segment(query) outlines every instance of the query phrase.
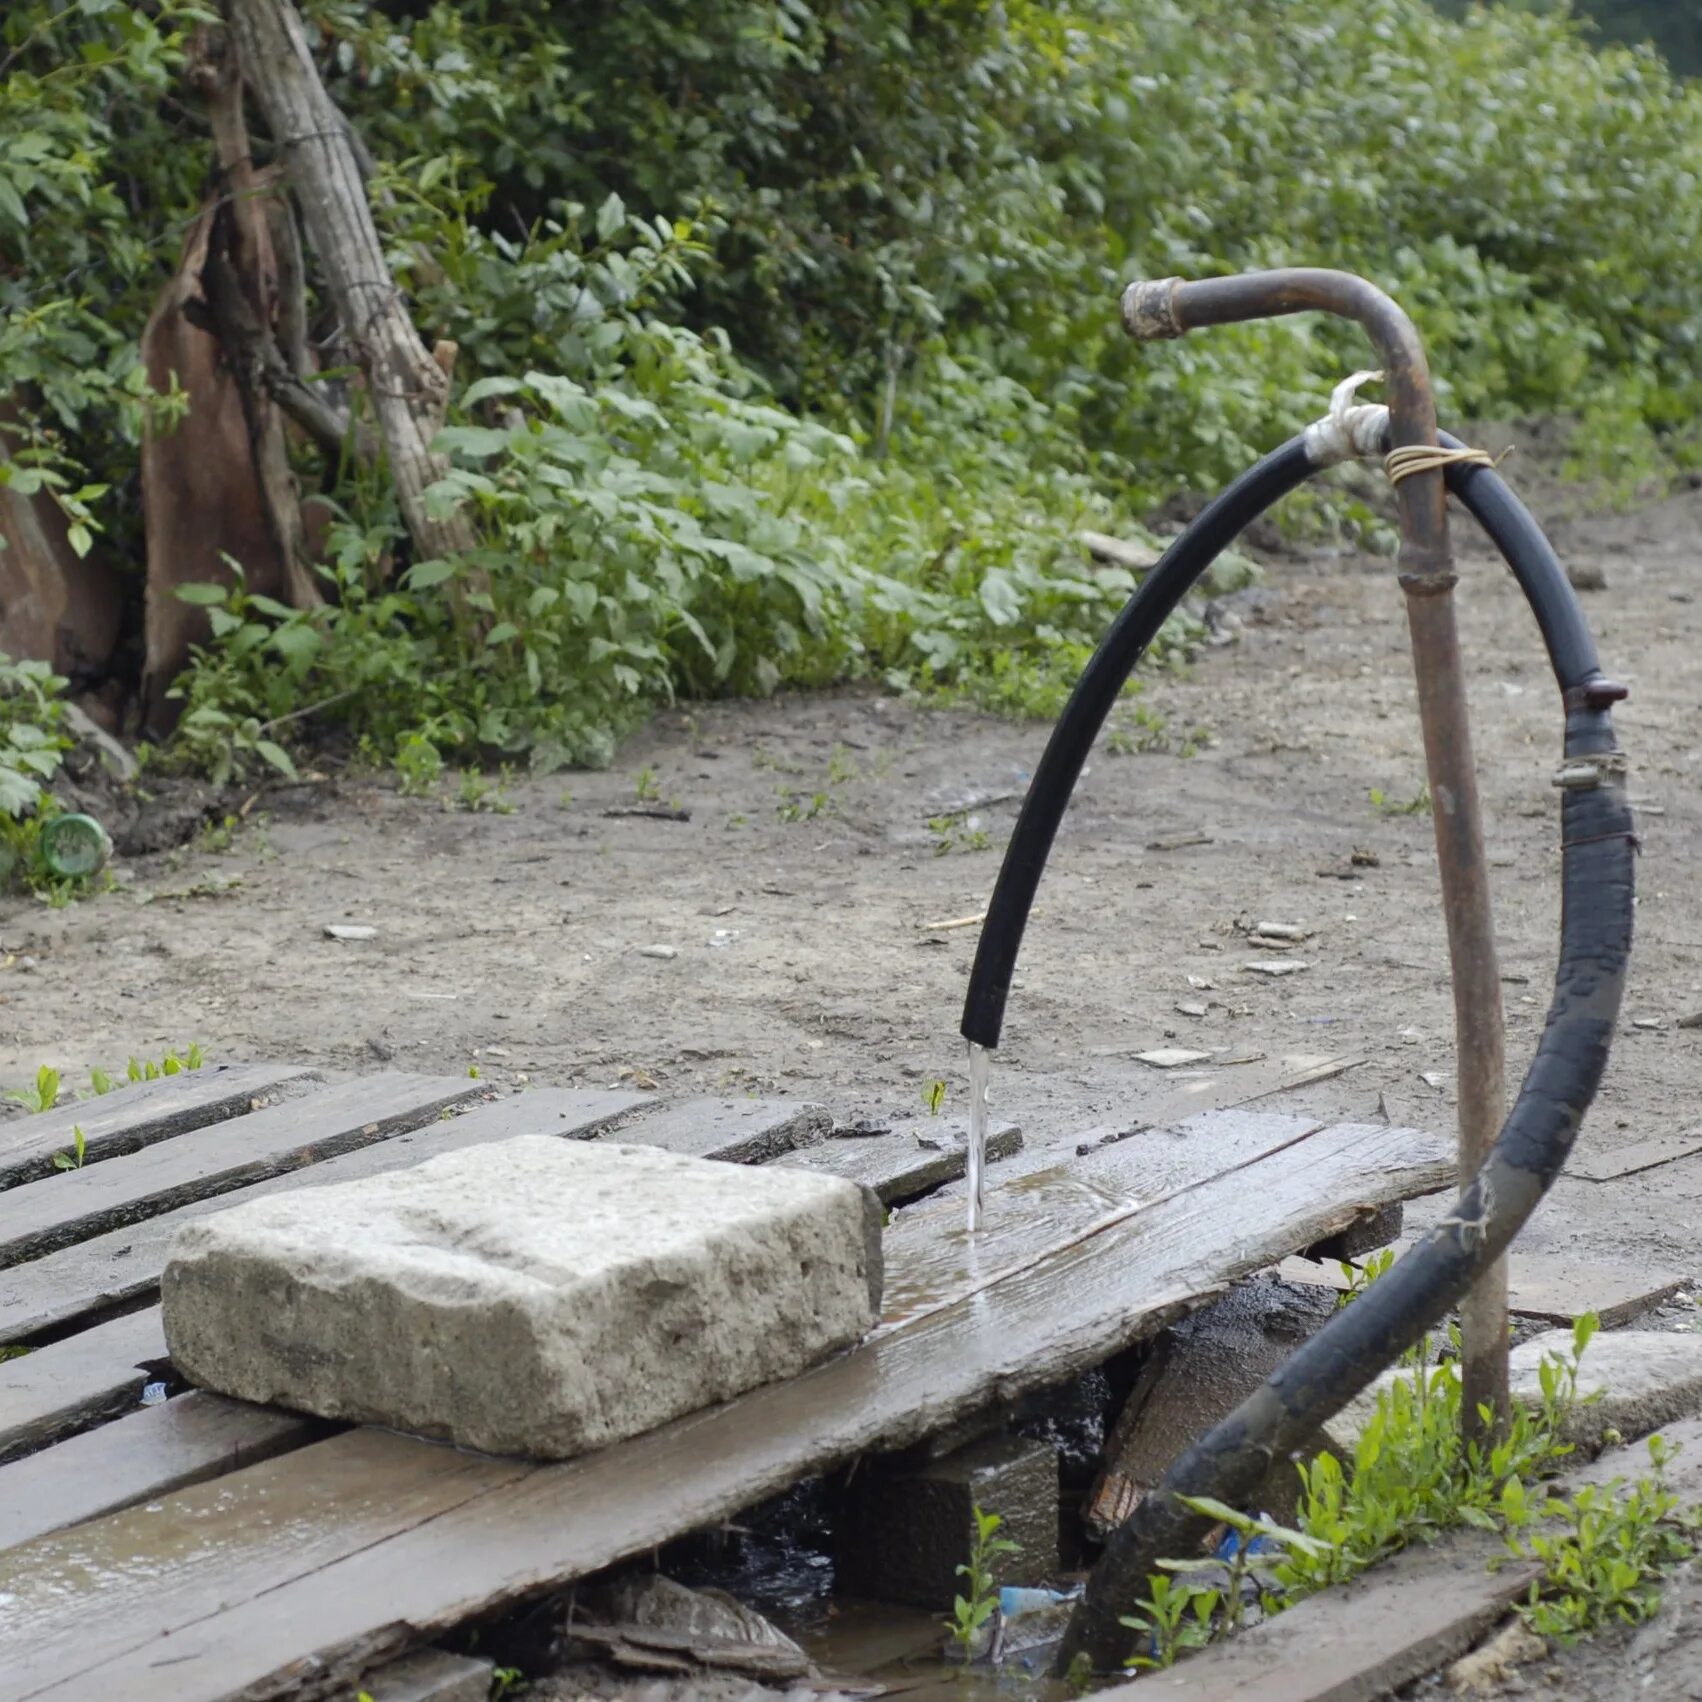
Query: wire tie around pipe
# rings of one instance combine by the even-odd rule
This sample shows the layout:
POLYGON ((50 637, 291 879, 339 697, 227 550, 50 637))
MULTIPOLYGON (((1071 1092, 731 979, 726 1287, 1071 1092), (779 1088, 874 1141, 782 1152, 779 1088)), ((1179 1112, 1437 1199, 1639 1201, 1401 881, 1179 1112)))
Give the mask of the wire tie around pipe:
POLYGON ((1496 468, 1511 451, 1511 447, 1497 456, 1478 448, 1450 448, 1434 445, 1411 445, 1394 449, 1384 456, 1384 468, 1392 484, 1397 486, 1408 478, 1456 465, 1469 465, 1496 468))
POLYGON ((1606 783, 1623 782, 1628 772, 1628 760, 1623 753, 1614 751, 1576 756, 1567 759, 1553 776, 1552 785, 1561 790, 1594 790, 1606 783))

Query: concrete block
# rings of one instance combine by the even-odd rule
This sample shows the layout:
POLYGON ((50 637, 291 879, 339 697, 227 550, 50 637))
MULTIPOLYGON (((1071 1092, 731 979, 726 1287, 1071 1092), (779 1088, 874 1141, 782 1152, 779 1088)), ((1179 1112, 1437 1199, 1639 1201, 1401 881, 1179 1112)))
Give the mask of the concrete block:
POLYGON ((161 1284, 166 1337, 175 1365, 190 1381, 238 1398, 410 1431, 491 1452, 560 1459, 606 1445, 804 1369, 861 1337, 878 1317, 881 1288, 880 1206, 872 1193, 842 1179, 780 1168, 748 1169, 643 1147, 527 1136, 350 1183, 254 1201, 186 1224, 174 1242, 161 1284))
MULTIPOLYGON (((1578 1401, 1563 1435, 1586 1455, 1598 1450, 1610 1428, 1629 1441, 1702 1412, 1702 1335, 1646 1331, 1618 1331, 1598 1333, 1584 1353, 1578 1376, 1578 1401)), ((1543 1333, 1514 1348, 1510 1356, 1510 1388, 1514 1400, 1533 1406, 1541 1404, 1540 1367, 1545 1356, 1571 1356, 1572 1331, 1558 1330, 1543 1333)), ((1374 1410, 1378 1394, 1408 1373, 1389 1371, 1324 1426, 1330 1448, 1348 1460, 1374 1410)))
POLYGON ((428 1648, 409 1654, 366 1676, 358 1689, 373 1702, 488 1702, 494 1673, 494 1662, 428 1648))
POLYGON ((836 1589, 841 1593, 946 1610, 963 1586, 955 1567, 969 1561, 976 1507, 1003 1520, 998 1535, 1020 1544, 1019 1552, 999 1557, 995 1572, 1000 1585, 1043 1585, 1059 1567, 1059 1477, 1056 1451, 1046 1444, 1001 1436, 980 1440, 944 1459, 864 1462, 849 1481, 836 1531, 836 1589))

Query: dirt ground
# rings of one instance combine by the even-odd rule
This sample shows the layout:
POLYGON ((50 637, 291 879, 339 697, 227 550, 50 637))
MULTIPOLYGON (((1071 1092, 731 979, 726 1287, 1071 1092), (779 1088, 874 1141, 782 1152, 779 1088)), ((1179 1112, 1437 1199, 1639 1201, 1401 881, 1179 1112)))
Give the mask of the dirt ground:
MULTIPOLYGON (((471 811, 455 795, 411 800, 385 780, 325 779, 266 793, 223 847, 205 842, 124 862, 118 891, 57 912, 27 900, 0 909, 0 1083, 22 1082, 45 1060, 81 1083, 90 1069, 198 1039, 211 1059, 310 1062, 353 1073, 386 1067, 566 1085, 635 1082, 674 1097, 705 1091, 812 1096, 844 1116, 918 1111, 929 1081, 945 1078, 952 1110, 966 1098, 959 1012, 976 930, 927 927, 979 912, 1047 729, 851 691, 662 714, 607 773, 515 780, 471 811), (604 812, 644 801, 689 810, 688 822, 604 812), (378 930, 369 942, 337 942, 324 926, 352 921, 378 930)), ((994 1077, 995 1111, 1021 1120, 1032 1146, 1135 1120, 1177 1084, 1134 1056, 1164 1044, 1208 1049, 1220 1091, 1281 1059, 1352 1056, 1361 1067, 1287 1097, 1295 1109, 1451 1127, 1452 1014, 1429 819, 1389 809, 1419 794, 1423 772, 1401 598, 1389 563, 1313 551, 1269 558, 1263 586, 1233 602, 1240 630, 1181 674, 1153 679, 1140 702, 1164 723, 1154 751, 1097 751, 1066 821, 1026 944, 994 1077), (1307 970, 1271 982, 1245 972, 1241 922, 1300 923, 1307 970)), ((1581 1139, 1593 1151, 1702 1129, 1702 1028, 1679 1023, 1702 1009, 1701 576, 1702 493, 1638 512, 1553 525, 1563 559, 1603 566, 1608 584, 1585 598, 1607 668, 1633 688, 1619 717, 1643 838, 1637 955, 1609 1078, 1581 1139)), ((1558 698, 1517 588, 1460 521, 1460 597, 1516 1082, 1543 1023, 1556 937, 1558 698)), ((1520 1245, 1701 1275, 1702 1151, 1618 1182, 1562 1179, 1520 1245)), ((1697 1317, 1688 1299, 1663 1315, 1669 1328, 1697 1317)))

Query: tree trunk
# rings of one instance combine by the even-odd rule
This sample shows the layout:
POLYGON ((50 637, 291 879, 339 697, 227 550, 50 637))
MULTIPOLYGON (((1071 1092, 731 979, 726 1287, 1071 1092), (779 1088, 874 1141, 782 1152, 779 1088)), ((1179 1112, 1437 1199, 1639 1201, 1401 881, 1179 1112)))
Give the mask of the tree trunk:
POLYGON ((240 64, 227 31, 204 32, 194 72, 208 107, 223 192, 216 214, 203 284, 213 325, 236 378, 266 516, 284 576, 287 601, 296 608, 315 608, 324 601, 308 561, 302 526, 300 496, 290 464, 283 420, 268 391, 266 350, 273 345, 279 317, 281 283, 267 207, 269 197, 283 192, 274 170, 262 175, 254 168, 243 111, 243 84, 240 64))
POLYGON ((290 0, 227 0, 227 14, 246 79, 261 107, 301 207, 308 239, 316 254, 338 314, 364 372, 388 454, 398 502, 417 551, 425 559, 467 552, 476 542, 470 523, 460 514, 437 520, 427 514, 424 493, 448 466, 428 448, 442 422, 448 399, 448 379, 417 333, 401 293, 387 269, 348 127, 320 81, 299 16, 290 0))

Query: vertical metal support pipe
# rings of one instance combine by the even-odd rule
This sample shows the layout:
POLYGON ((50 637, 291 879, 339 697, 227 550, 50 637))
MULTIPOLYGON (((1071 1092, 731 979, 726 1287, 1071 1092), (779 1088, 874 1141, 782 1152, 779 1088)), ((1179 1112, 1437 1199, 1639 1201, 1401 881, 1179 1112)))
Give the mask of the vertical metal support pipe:
MULTIPOLYGON (((1501 1127, 1504 1110, 1504 1022, 1473 756, 1455 615, 1444 476, 1440 468, 1406 477, 1397 487, 1401 540, 1398 568, 1406 600, 1425 749, 1454 994, 1462 1186, 1475 1175, 1501 1127)), ((1176 279, 1131 283, 1123 297, 1124 327, 1140 341, 1176 337, 1199 327, 1321 309, 1363 325, 1379 352, 1389 389, 1391 446, 1437 445, 1437 424, 1428 366, 1415 327, 1401 308, 1381 290, 1352 274, 1316 269, 1288 269, 1192 282, 1176 279)), ((1469 1433, 1478 1430, 1478 1409, 1489 1408, 1491 1432, 1506 1421, 1508 1392, 1507 1288, 1504 1259, 1483 1276, 1462 1306, 1463 1408, 1469 1433)))

